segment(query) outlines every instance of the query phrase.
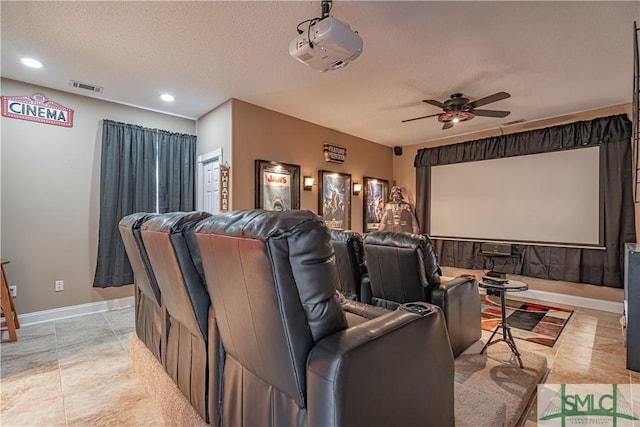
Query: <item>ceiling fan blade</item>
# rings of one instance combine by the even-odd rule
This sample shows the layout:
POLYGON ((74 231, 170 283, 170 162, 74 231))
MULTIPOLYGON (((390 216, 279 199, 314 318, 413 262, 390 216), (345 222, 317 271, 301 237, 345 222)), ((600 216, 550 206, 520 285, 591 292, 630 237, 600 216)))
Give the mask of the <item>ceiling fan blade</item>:
POLYGON ((430 104, 440 108, 446 108, 446 104, 436 100, 423 100, 422 102, 430 104))
POLYGON ((410 119, 402 120, 401 122, 403 123, 418 120, 426 118, 433 117, 440 115, 442 113, 437 113, 439 114, 435 114, 424 116, 418 117, 410 119))
POLYGON ((503 118, 509 115, 510 111, 487 110, 486 110, 473 110, 473 114, 477 116, 494 117, 499 118, 503 118))
POLYGON ((454 124, 452 123, 454 122, 445 122, 442 128, 442 130, 444 130, 452 128, 454 124))
POLYGON ((508 98, 511 96, 509 93, 503 92, 499 92, 494 94, 474 101, 466 104, 472 108, 474 108, 501 100, 508 98))

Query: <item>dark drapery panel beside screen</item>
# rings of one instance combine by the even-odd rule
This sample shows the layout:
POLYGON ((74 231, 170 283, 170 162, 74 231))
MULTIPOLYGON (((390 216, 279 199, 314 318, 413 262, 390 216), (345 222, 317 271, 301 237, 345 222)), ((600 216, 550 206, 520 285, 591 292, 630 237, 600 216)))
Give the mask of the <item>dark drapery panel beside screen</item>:
POLYGON ((192 211, 195 207, 194 201, 196 140, 195 136, 172 133, 156 129, 144 128, 140 126, 103 120, 101 159, 100 211, 97 263, 93 286, 102 288, 133 284, 134 278, 118 228, 118 223, 124 216, 137 212, 153 212, 192 211))
POLYGON ((631 123, 625 114, 602 118, 462 143, 419 150, 415 158, 416 176, 416 214, 421 227, 428 223, 429 204, 429 170, 431 166, 541 153, 600 145, 600 174, 604 197, 604 240, 607 250, 568 248, 518 244, 512 245, 512 256, 503 257, 482 255, 480 249, 481 242, 454 241, 433 239, 441 265, 472 269, 492 269, 509 273, 552 280, 560 280, 621 288, 623 284, 623 248, 625 242, 635 242, 635 224, 632 180, 631 123))

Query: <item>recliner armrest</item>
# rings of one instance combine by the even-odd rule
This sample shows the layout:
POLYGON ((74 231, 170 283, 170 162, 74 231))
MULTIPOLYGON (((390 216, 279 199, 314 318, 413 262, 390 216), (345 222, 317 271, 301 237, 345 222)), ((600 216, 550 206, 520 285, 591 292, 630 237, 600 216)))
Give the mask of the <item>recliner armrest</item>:
POLYGON ((344 311, 352 313, 364 318, 369 319, 373 319, 390 312, 391 311, 381 307, 374 306, 357 301, 347 300, 341 304, 344 311))
POLYGON ((446 328, 441 310, 437 307, 424 303, 413 303, 404 305, 399 309, 325 338, 312 349, 307 362, 307 378, 308 426, 360 426, 423 425, 454 426, 453 396, 454 364, 446 328), (407 311, 412 304, 422 307, 423 313, 407 311))
POLYGON ((431 289, 430 302, 442 308, 444 313, 453 353, 455 358, 472 344, 480 339, 482 333, 481 328, 481 305, 477 282, 475 278, 462 276, 443 283, 431 289))
POLYGON ((367 304, 371 304, 372 297, 372 293, 369 275, 370 274, 366 273, 361 277, 361 290, 360 301, 367 304))
POLYGON ((459 276, 443 282, 441 281, 438 287, 440 290, 448 292, 450 288, 454 288, 460 286, 473 286, 477 289, 477 283, 476 279, 470 276, 459 276), (469 281, 470 285, 466 285, 469 281))

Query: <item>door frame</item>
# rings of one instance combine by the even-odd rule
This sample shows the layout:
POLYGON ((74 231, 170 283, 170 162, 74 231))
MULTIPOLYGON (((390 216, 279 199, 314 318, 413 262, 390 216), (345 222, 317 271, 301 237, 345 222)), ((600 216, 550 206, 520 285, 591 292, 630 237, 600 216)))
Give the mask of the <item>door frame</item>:
POLYGON ((204 165, 217 159, 220 164, 223 165, 222 152, 222 148, 218 148, 198 156, 197 161, 197 185, 196 192, 197 190, 196 207, 197 210, 203 210, 204 206, 203 184, 202 184, 204 177, 204 165))

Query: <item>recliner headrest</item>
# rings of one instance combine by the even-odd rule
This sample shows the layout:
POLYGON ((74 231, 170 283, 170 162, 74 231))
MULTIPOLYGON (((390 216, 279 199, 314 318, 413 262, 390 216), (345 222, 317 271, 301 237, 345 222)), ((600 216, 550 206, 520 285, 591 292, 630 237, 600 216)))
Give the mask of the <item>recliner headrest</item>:
POLYGON ((142 225, 149 219, 159 214, 154 213, 150 213, 141 212, 137 213, 130 214, 122 218, 119 223, 119 226, 132 230, 140 229, 142 225))
POLYGON ((210 213, 199 211, 192 212, 176 212, 166 213, 153 218, 153 220, 145 223, 142 227, 143 230, 148 230, 172 234, 176 232, 182 232, 184 225, 197 220, 202 220, 212 215, 210 213))
POLYGON ((354 240, 358 240, 362 241, 362 236, 358 232, 345 230, 331 230, 331 240, 336 241, 340 241, 348 243, 354 240))
POLYGON ((400 232, 382 231, 368 233, 364 240, 364 243, 370 245, 390 246, 408 248, 413 248, 424 247, 428 240, 424 235, 405 233, 400 232))
POLYGON ((214 216, 205 222, 198 225, 195 231, 196 233, 213 234, 224 234, 222 235, 244 238, 250 238, 264 241, 270 238, 277 237, 292 233, 300 226, 309 221, 322 223, 322 220, 316 215, 310 211, 302 210, 292 210, 280 212, 256 209, 254 210, 240 210, 217 215, 214 216))

